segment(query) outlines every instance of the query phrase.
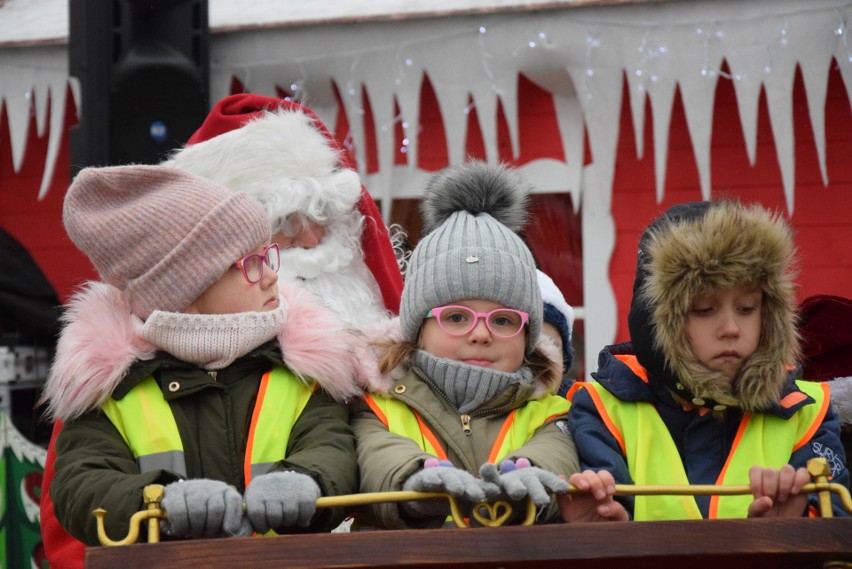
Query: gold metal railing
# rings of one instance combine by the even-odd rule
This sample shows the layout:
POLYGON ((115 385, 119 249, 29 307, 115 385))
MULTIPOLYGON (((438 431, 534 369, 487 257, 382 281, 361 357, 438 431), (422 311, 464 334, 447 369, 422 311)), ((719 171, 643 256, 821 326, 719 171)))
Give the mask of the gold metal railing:
MULTIPOLYGON (((167 513, 159 507, 163 497, 163 485, 150 485, 145 487, 143 494, 144 509, 131 517, 128 534, 121 540, 112 540, 106 534, 103 521, 108 512, 100 508, 92 512, 97 521, 99 539, 102 545, 111 546, 132 544, 138 540, 142 523, 148 521, 148 543, 160 542, 159 521, 167 519, 167 513)), ((458 528, 469 527, 455 498, 447 493, 399 491, 391 492, 367 493, 318 498, 316 508, 346 508, 379 503, 394 503, 421 500, 444 499, 448 501, 452 518, 458 528)), ((803 486, 803 492, 818 494, 820 516, 833 517, 831 494, 838 495, 843 508, 852 514, 852 496, 845 486, 827 481, 830 471, 826 459, 816 458, 809 461, 807 467, 813 481, 803 486)), ((616 485, 615 495, 685 495, 700 496, 713 495, 726 496, 751 494, 750 486, 744 485, 616 485)), ((511 505, 503 500, 492 503, 482 503, 474 505, 471 514, 482 526, 493 527, 500 526, 508 520, 512 513, 511 505)), ((522 525, 531 525, 535 521, 536 506, 528 499, 526 505, 526 512, 522 525)), ((571 494, 585 492, 572 487, 565 492, 571 494)))

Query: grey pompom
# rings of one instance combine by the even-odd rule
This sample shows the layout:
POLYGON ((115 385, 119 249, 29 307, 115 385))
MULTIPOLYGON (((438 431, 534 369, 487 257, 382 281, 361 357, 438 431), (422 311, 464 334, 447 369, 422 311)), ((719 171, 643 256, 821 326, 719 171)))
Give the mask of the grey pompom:
POLYGON ((464 210, 473 215, 487 213, 513 231, 519 233, 527 223, 527 205, 534 186, 516 171, 503 166, 492 165, 479 161, 472 161, 461 165, 448 167, 434 175, 429 181, 426 186, 420 208, 423 217, 424 233, 429 233, 457 211, 464 210))

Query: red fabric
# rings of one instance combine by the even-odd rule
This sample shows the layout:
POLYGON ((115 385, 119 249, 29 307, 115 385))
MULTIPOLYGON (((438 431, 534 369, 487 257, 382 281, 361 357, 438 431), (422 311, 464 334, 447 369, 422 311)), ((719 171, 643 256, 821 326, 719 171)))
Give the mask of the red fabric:
MULTIPOLYGON (((188 146, 205 141, 220 135, 240 128, 249 121, 262 115, 264 111, 282 109, 298 111, 309 116, 340 157, 340 165, 345 168, 354 169, 349 159, 337 141, 315 113, 308 108, 295 102, 284 99, 248 93, 241 93, 226 97, 218 102, 210 112, 202 125, 187 141, 188 146)), ((385 307, 397 315, 403 284, 402 278, 388 233, 374 201, 362 184, 362 195, 357 208, 366 217, 361 242, 366 264, 378 283, 385 307)))
POLYGON ((50 493, 50 485, 55 473, 54 465, 56 456, 55 451, 55 441, 62 428, 62 423, 58 421, 54 424, 52 436, 48 447, 42 483, 40 503, 40 528, 45 555, 52 569, 84 569, 85 545, 74 538, 63 529, 56 518, 50 493))
POLYGON ((800 320, 799 331, 802 341, 802 357, 805 380, 822 381, 840 377, 852 376, 852 308, 852 299, 829 295, 815 295, 805 299, 800 306, 800 320))
POLYGON ((376 204, 362 184, 362 196, 358 204, 359 210, 365 218, 365 223, 361 239, 365 262, 375 278, 379 286, 385 307, 395 315, 398 314, 403 285, 403 281, 392 245, 386 228, 376 204))

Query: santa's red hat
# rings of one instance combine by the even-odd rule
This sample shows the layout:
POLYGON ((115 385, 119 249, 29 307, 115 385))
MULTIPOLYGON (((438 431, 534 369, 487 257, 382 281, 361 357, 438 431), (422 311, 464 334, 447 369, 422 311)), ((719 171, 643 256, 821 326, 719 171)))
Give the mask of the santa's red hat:
POLYGON ((394 314, 398 313, 403 281, 387 229, 372 198, 360 182, 346 153, 315 113, 303 105, 285 99, 246 93, 228 96, 218 102, 184 147, 173 154, 167 164, 213 180, 233 190, 244 191, 261 199, 270 216, 282 218, 295 211, 302 211, 309 201, 313 203, 324 200, 350 211, 356 207, 364 217, 361 243, 365 263, 372 273, 380 289, 384 306, 394 314))

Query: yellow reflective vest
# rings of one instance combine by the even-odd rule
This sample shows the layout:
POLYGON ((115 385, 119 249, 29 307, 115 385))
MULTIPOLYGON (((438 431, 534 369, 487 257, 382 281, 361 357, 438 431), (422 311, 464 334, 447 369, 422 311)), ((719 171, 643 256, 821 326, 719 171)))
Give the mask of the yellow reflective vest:
MULTIPOLYGON (((183 476, 187 475, 182 441, 171 409, 155 379, 149 376, 132 389, 121 400, 109 399, 100 407, 119 432, 135 457, 141 472, 163 469, 183 476)), ((245 487, 256 476, 268 472, 274 463, 284 459, 291 431, 315 389, 314 384, 306 384, 285 368, 275 367, 261 378, 248 436, 244 464, 245 487)))
MULTIPOLYGON (((646 402, 623 402, 595 382, 586 382, 581 387, 587 389, 602 420, 621 447, 634 483, 640 485, 688 485, 689 481, 677 448, 666 426, 653 404, 646 402)), ((763 414, 744 414, 724 466, 715 484, 740 485, 749 484, 748 471, 753 465, 778 469, 788 463, 793 452, 807 444, 821 424, 829 405, 828 387, 822 383, 797 381, 798 389, 815 400, 816 404, 803 406, 789 419, 763 414)), ((703 518, 693 496, 635 496, 634 520, 678 520, 703 518)), ((749 494, 737 496, 712 496, 708 518, 745 518, 753 497, 749 494)), ((801 400, 805 395, 793 392, 790 396, 801 400)))
MULTIPOLYGON (((490 452, 488 462, 498 463, 515 449, 519 448, 528 441, 539 428, 554 418, 565 415, 571 406, 565 398, 554 396, 548 396, 541 399, 530 401, 508 414, 490 452)), ((393 433, 406 437, 417 443, 421 450, 442 460, 448 460, 442 443, 426 424, 418 413, 402 401, 388 397, 367 395, 365 401, 383 424, 393 433)))

